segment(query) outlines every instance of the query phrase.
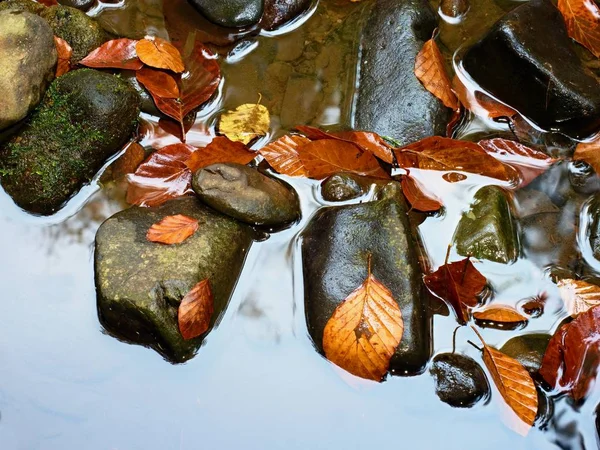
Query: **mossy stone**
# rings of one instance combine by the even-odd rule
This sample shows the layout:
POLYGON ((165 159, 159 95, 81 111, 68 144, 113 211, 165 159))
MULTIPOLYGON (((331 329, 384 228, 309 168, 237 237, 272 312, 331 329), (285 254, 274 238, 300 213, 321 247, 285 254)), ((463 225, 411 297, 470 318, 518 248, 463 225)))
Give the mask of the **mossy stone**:
POLYGON ((115 76, 91 69, 81 69, 57 78, 50 86, 41 104, 30 117, 24 127, 0 148, 0 174, 3 187, 18 205, 29 211, 44 214, 51 214, 61 207, 84 183, 90 181, 108 158, 118 152, 128 140, 136 128, 139 114, 139 99, 136 92, 126 83, 115 76))
POLYGON ((430 372, 434 378, 436 387, 436 393, 442 401, 454 407, 469 408, 490 395, 490 388, 485 373, 479 364, 473 359, 463 355, 451 353, 444 353, 434 357, 430 372))
POLYGON ((502 189, 495 186, 486 186, 477 192, 470 210, 462 216, 457 228, 455 236, 455 244, 458 253, 463 256, 472 256, 476 258, 507 264, 515 261, 519 254, 519 241, 516 226, 513 219, 507 195, 502 189))
POLYGON ((530 372, 536 372, 540 369, 545 351, 552 336, 544 333, 536 333, 534 334, 526 334, 512 338, 504 344, 500 350, 503 353, 517 360, 530 372))
POLYGON ((184 362, 194 356, 206 335, 190 340, 184 340, 179 331, 177 315, 179 305, 182 299, 199 281, 209 278, 214 299, 214 312, 210 327, 212 328, 226 308, 242 268, 245 257, 252 241, 253 233, 252 229, 214 211, 203 205, 193 196, 170 201, 157 208, 132 207, 115 215, 102 224, 96 236, 95 269, 99 311, 102 323, 110 333, 129 342, 150 346, 174 363, 184 362), (197 232, 181 244, 167 245, 149 242, 146 238, 146 233, 151 226, 166 217, 177 214, 182 214, 198 220, 201 224, 197 232))
POLYGON ((46 8, 41 4, 35 2, 31 0, 5 0, 0 2, 0 11, 8 9, 13 10, 22 11, 26 11, 35 14, 39 14, 46 8))

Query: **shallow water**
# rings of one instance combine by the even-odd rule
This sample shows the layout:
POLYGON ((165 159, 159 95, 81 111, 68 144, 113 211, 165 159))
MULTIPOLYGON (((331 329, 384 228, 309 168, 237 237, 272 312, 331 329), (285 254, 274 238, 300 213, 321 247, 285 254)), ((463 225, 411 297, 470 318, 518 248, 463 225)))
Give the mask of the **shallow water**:
MULTIPOLYGON (((93 244, 96 230, 104 220, 125 207, 123 186, 108 183, 101 191, 96 181, 84 189, 58 214, 49 218, 34 217, 20 211, 2 191, 0 195, 0 258, 3 311, 0 315, 0 449, 13 450, 116 449, 327 449, 344 448, 549 449, 590 449, 598 447, 593 412, 600 399, 597 392, 577 409, 565 398, 557 399, 552 419, 523 438, 506 425, 504 404, 495 389, 489 402, 466 410, 451 408, 437 399, 431 376, 390 377, 382 384, 360 382, 341 373, 315 351, 306 329, 298 236, 314 212, 326 203, 319 196, 316 182, 284 178, 300 192, 303 215, 302 222, 253 245, 229 307, 194 359, 183 365, 170 365, 157 353, 141 346, 127 345, 104 333, 97 316, 93 269, 93 244)), ((351 20, 361 21, 363 5, 324 0, 312 16, 303 18, 293 31, 247 39, 222 60, 225 79, 218 99, 202 112, 188 137, 191 144, 202 145, 209 141, 219 112, 262 97, 274 116, 272 134, 256 146, 300 123, 326 126, 351 124, 358 37, 351 20), (286 73, 301 80, 303 104, 297 104, 297 93, 281 86, 286 73)), ((485 261, 479 266, 495 291, 494 302, 514 305, 520 300, 546 291, 549 297, 544 317, 530 321, 526 328, 513 332, 485 329, 483 335, 489 344, 499 346, 516 334, 552 330, 564 318, 558 293, 549 276, 546 263, 523 257, 509 267, 485 261)), ((444 185, 445 215, 429 217, 418 227, 432 268, 442 264, 456 225, 477 189, 477 176, 457 185, 441 182, 441 174, 417 173, 429 185, 444 185)), ((455 318, 435 315, 434 352, 451 351, 455 318)), ((151 116, 146 116, 144 144, 159 147, 178 140, 159 131, 151 116)), ((477 340, 473 332, 463 327, 457 335, 457 349, 481 362, 481 353, 466 342, 477 340)), ((489 124, 469 123, 461 129, 462 136, 489 131, 489 124)), ((527 237, 547 241, 547 235, 527 237)))

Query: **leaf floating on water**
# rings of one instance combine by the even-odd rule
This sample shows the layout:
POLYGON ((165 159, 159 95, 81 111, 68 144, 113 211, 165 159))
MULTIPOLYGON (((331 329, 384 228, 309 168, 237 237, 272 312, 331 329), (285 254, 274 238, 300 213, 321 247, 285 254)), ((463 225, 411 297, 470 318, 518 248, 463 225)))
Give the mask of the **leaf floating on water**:
POLYGON ((325 326, 323 337, 323 349, 328 360, 349 372, 359 377, 380 382, 388 370, 391 359, 402 338, 404 328, 404 324, 401 311, 390 290, 373 276, 369 256, 368 273, 366 280, 339 305, 325 326))
POLYGON ((259 152, 276 172, 284 175, 301 177, 307 175, 306 171, 298 153, 298 149, 311 141, 307 138, 299 135, 286 135, 262 148, 259 152))
POLYGON ((147 240, 151 242, 160 243, 168 245, 179 244, 183 242, 193 235, 198 230, 199 226, 199 221, 184 215, 175 215, 173 216, 168 216, 152 226, 147 233, 147 240))
POLYGON ((566 309, 570 315, 575 316, 585 312, 594 307, 600 305, 600 286, 579 280, 567 279, 559 281, 557 284, 561 297, 564 302, 566 309))
POLYGON ((442 203, 436 198, 426 193, 419 182, 409 176, 402 177, 401 183, 403 192, 407 200, 414 209, 423 212, 432 212, 437 211, 443 207, 442 203))
POLYGON ((174 77, 170 74, 160 70, 151 68, 143 68, 136 72, 136 77, 139 83, 147 89, 155 100, 155 104, 157 102, 156 98, 159 97, 165 99, 176 99, 180 96, 178 84, 174 77))
POLYGON ((454 110, 459 109, 459 103, 457 98, 452 89, 452 85, 447 73, 444 63, 444 59, 442 54, 434 39, 431 39, 426 42, 417 56, 414 71, 416 76, 426 89, 441 101, 445 106, 454 110))
POLYGON ((265 106, 258 104, 242 104, 233 111, 229 111, 221 116, 218 129, 220 134, 223 134, 233 141, 241 142, 246 145, 259 137, 265 136, 268 132, 270 128, 270 115, 268 110, 265 106))
POLYGON ((176 73, 182 73, 186 69, 181 55, 178 49, 169 42, 157 37, 149 37, 138 41, 135 48, 139 59, 145 64, 151 67, 170 70, 176 73))
POLYGON ((109 41, 100 46, 78 63, 87 67, 98 68, 112 68, 119 69, 138 70, 143 67, 143 63, 138 57, 136 50, 136 46, 139 41, 123 38, 109 41))
POLYGON ((185 340, 192 339, 202 335, 209 329, 214 309, 214 300, 209 280, 205 279, 194 286, 194 287, 182 300, 178 310, 178 321, 180 332, 185 340))
POLYGON ((57 67, 55 75, 57 78, 61 76, 70 71, 71 67, 71 59, 73 51, 70 45, 65 40, 60 38, 61 37, 54 36, 54 40, 57 51, 58 57, 57 67))
POLYGON ((442 178, 449 183, 455 183, 466 180, 467 176, 463 174, 456 172, 450 172, 443 175, 442 178))
POLYGON ((239 142, 235 142, 223 136, 216 136, 207 147, 197 149, 189 158, 185 163, 189 169, 193 172, 210 165, 220 163, 236 163, 245 165, 251 162, 257 156, 256 152, 249 150, 247 146, 239 142))
POLYGON ((590 165, 595 170, 596 174, 600 174, 600 137, 588 143, 579 143, 573 155, 573 161, 583 161, 590 165))
POLYGON ((570 37, 584 46, 597 57, 600 57, 600 9, 594 1, 584 0, 558 0, 558 8, 564 17, 568 33, 570 37))
POLYGON ((509 327, 528 322, 528 319, 512 307, 505 305, 493 305, 484 309, 473 312, 473 316, 476 320, 484 322, 492 322, 498 324, 505 325, 509 327))

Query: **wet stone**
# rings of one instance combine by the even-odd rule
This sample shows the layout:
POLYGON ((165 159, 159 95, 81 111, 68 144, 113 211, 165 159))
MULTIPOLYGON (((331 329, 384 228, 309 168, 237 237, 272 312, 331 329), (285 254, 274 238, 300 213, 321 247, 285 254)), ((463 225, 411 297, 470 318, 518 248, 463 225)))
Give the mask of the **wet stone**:
POLYGON ((590 215, 590 222, 588 234, 589 236, 589 242, 595 259, 600 261, 600 194, 596 194, 591 200, 589 204, 588 214, 590 215))
POLYGON ((265 3, 264 15, 261 21, 261 26, 268 30, 273 30, 291 21, 308 9, 312 3, 312 0, 266 0, 265 3))
POLYGON ((600 128, 600 86, 595 78, 584 66, 572 47, 562 16, 550 0, 533 0, 516 8, 497 22, 487 35, 465 54, 463 62, 464 68, 481 87, 517 110, 545 130, 559 131, 575 138, 584 138, 593 134, 600 128))
POLYGON ((372 258, 372 273, 381 282, 390 289, 401 310, 404 322, 404 335, 390 363, 390 373, 398 375, 413 375, 423 372, 431 354, 431 324, 432 320, 422 288, 422 275, 418 264, 417 245, 412 236, 407 214, 408 208, 399 189, 394 189, 392 185, 390 189, 383 189, 381 200, 362 204, 327 207, 318 211, 302 234, 302 253, 304 276, 306 318, 310 335, 318 350, 322 352, 323 332, 326 324, 339 304, 367 278, 367 261, 370 254, 372 258))
POLYGON ((40 102, 49 84, 54 77, 57 60, 57 54, 51 29, 43 19, 28 11, 10 10, 0 11, 0 93, 0 130, 5 129, 26 117, 29 112, 40 102))
POLYGON ((85 11, 89 10, 95 3, 96 0, 59 0, 59 2, 58 3, 64 6, 72 7, 80 10, 85 11))
POLYGON ((321 187, 322 196, 326 201, 335 202, 345 201, 357 198, 365 194, 368 190, 359 180, 360 177, 349 173, 339 173, 331 176, 322 182, 321 187))
POLYGON ((490 388, 485 373, 479 364, 475 360, 463 355, 451 353, 438 354, 433 360, 430 372, 434 378, 436 393, 441 401, 455 407, 469 408, 490 395, 490 388))
POLYGON ((373 4, 368 20, 364 27, 364 35, 362 41, 362 60, 360 70, 360 87, 356 101, 355 114, 355 128, 369 130, 397 139, 402 146, 429 136, 444 134, 448 117, 448 109, 424 88, 414 74, 415 60, 425 41, 430 39, 437 24, 436 16, 424 0, 379 0, 373 4))
POLYGON ((543 357, 552 335, 538 333, 536 334, 527 334, 515 337, 505 343, 499 351, 517 360, 531 373, 537 372, 541 366, 543 357))
POLYGON ((263 14, 264 8, 264 0, 188 0, 194 7, 210 21, 220 26, 232 28, 241 28, 251 26, 257 24, 260 20, 263 14))
POLYGON ((519 242, 516 228, 512 215, 506 193, 500 188, 493 186, 488 186, 478 190, 470 210, 462 216, 456 231, 454 240, 458 253, 463 256, 472 256, 476 258, 507 264, 515 261, 519 254, 519 242))
POLYGON ((220 214, 201 204, 196 198, 188 197, 171 201, 158 208, 131 207, 115 215, 102 224, 96 236, 95 268, 98 308, 102 323, 110 333, 129 342, 152 347, 170 361, 176 363, 184 362, 194 356, 203 341, 227 306, 242 268, 245 257, 252 241, 252 229, 220 214), (178 327, 178 307, 183 297, 199 282, 209 278, 214 299, 214 312, 209 330, 205 335, 189 340, 183 340, 178 327), (147 241, 146 234, 151 226, 166 217, 181 214, 198 219, 201 225, 195 234, 179 245, 163 245, 147 241))
POLYGON ((250 225, 280 226, 296 221, 300 216, 299 200, 293 188, 281 181, 266 176, 254 169, 240 164, 228 163, 226 164, 215 164, 197 171, 194 175, 192 184, 195 192, 203 202, 220 212, 250 225))

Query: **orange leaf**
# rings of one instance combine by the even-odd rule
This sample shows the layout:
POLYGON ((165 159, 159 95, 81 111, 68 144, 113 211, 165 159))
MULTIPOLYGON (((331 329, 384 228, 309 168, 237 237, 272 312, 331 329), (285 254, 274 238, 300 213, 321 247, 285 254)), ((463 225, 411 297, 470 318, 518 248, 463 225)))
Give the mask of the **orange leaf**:
POLYGON ((388 371, 390 360, 401 341, 404 329, 404 323, 400 309, 393 297, 392 292, 372 275, 369 256, 368 276, 365 281, 338 306, 325 326, 323 337, 323 348, 327 359, 354 375, 379 382, 388 371))
POLYGON ((179 98, 179 89, 177 82, 173 76, 160 70, 149 68, 143 68, 136 72, 136 77, 139 83, 149 91, 153 98, 160 97, 166 99, 174 99, 179 98))
POLYGON ((415 74, 425 88, 440 100, 447 107, 456 110, 459 108, 459 103, 457 98, 452 89, 451 83, 445 68, 443 56, 434 39, 430 39, 425 44, 417 56, 415 64, 415 74))
POLYGON ((73 51, 70 45, 65 40, 60 38, 61 37, 54 36, 54 40, 57 51, 58 56, 58 60, 56 72, 55 76, 59 77, 70 71, 71 67, 71 59, 73 51))
POLYGON ((477 115, 484 117, 494 118, 507 117, 513 117, 517 112, 513 109, 495 100, 483 92, 478 90, 473 92, 466 87, 458 76, 455 76, 452 83, 453 85, 454 91, 462 105, 467 109, 477 115))
POLYGON ((186 69, 180 53, 178 49, 169 42, 157 37, 151 39, 141 39, 136 45, 136 50, 139 58, 146 65, 160 69, 165 69, 170 70, 176 73, 181 73, 186 69))
POLYGON ((143 64, 137 56, 136 45, 138 41, 124 38, 109 41, 93 51, 78 63, 87 67, 98 68, 110 68, 134 70, 138 70, 142 68, 143 64))
POLYGON ((207 147, 197 149, 188 159, 185 163, 188 168, 193 172, 213 164, 222 163, 237 163, 245 165, 251 162, 257 156, 256 152, 249 150, 247 146, 240 142, 235 142, 224 136, 216 136, 207 147))
POLYGON ((426 193, 419 182, 409 176, 402 177, 401 183, 403 192, 407 200, 415 210, 426 212, 438 211, 442 207, 442 203, 436 198, 426 193))
POLYGON ((198 220, 182 215, 176 215, 172 216, 167 216, 159 222, 151 226, 146 235, 148 241, 170 245, 182 243, 196 232, 199 226, 198 220))
POLYGON ((515 309, 506 305, 493 305, 484 309, 473 312, 473 317, 480 321, 493 322, 501 324, 508 324, 506 325, 528 322, 527 318, 521 314, 515 309))
POLYGON ((322 179, 339 172, 352 172, 357 174, 379 178, 388 179, 389 175, 382 169, 377 160, 371 153, 361 151, 354 144, 339 140, 330 140, 313 141, 301 147, 299 150, 300 159, 306 170, 310 178, 317 179, 322 179))
POLYGON ((571 316, 576 316, 596 306, 600 305, 600 286, 588 283, 581 280, 565 279, 559 281, 557 285, 559 289, 560 295, 564 303, 566 309, 571 316))
POLYGON ((138 143, 134 142, 129 144, 126 149, 124 154, 111 164, 110 168, 112 171, 112 179, 116 181, 135 171, 145 158, 145 149, 138 143))
POLYGON ((587 143, 579 143, 577 146, 573 155, 573 161, 583 161, 590 165, 594 169, 597 174, 600 174, 600 138, 599 138, 587 143))
POLYGON ((214 310, 214 300, 209 280, 205 279, 194 286, 194 287, 181 301, 178 311, 178 321, 180 332, 185 340, 193 339, 203 334, 208 331, 214 310))
POLYGON ((274 170, 281 174, 292 176, 306 176, 307 174, 301 161, 297 150, 311 141, 301 135, 286 135, 262 148, 259 152, 274 170))
POLYGON ((593 0, 558 0, 558 8, 564 17, 568 33, 570 37, 584 46, 598 58, 600 55, 600 9, 593 0))

